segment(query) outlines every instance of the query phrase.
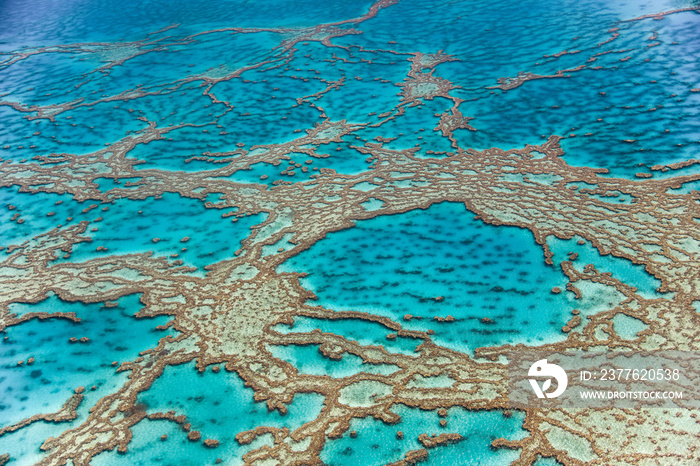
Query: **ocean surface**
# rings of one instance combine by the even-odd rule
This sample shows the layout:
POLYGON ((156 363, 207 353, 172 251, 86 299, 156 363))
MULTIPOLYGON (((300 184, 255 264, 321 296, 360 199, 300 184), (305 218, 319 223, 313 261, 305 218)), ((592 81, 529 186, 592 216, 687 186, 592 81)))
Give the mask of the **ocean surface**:
MULTIPOLYGON (((244 241, 269 215, 260 209, 240 216, 236 207, 221 207, 224 191, 186 196, 173 187, 129 198, 128 190, 159 183, 158 173, 181 173, 184 179, 232 183, 271 193, 282 179, 303 183, 323 173, 352 176, 370 170, 373 161, 358 148, 386 137, 385 150, 414 150, 417 158, 447 158, 456 146, 436 128, 440 115, 449 112, 455 102, 440 95, 403 108, 406 114, 377 126, 400 102, 400 86, 410 69, 410 54, 447 54, 455 59, 436 65, 431 73, 453 84, 449 95, 463 101, 458 108, 476 130, 454 129, 454 144, 477 150, 543 144, 551 134, 562 136, 563 160, 571 166, 608 169, 600 176, 634 180, 669 176, 649 167, 697 158, 700 139, 700 100, 697 53, 700 48, 700 15, 692 11, 627 22, 643 15, 696 6, 697 2, 674 0, 614 2, 595 0, 445 2, 400 0, 358 24, 342 22, 368 13, 372 1, 227 1, 0 0, 0 182, 4 164, 29 165, 52 155, 49 171, 70 167, 70 158, 115 147, 155 123, 163 136, 126 150, 125 159, 138 161, 126 177, 114 171, 80 187, 81 193, 53 192, 50 180, 26 186, 2 181, 0 201, 0 257, 56 228, 87 222, 84 241, 48 261, 46 269, 111 257, 153 252, 151 257, 181 261, 184 276, 207 281, 208 267, 237 257, 244 241), (244 160, 276 144, 288 143, 326 119, 365 126, 317 147, 314 158, 302 146, 281 162, 256 161, 232 174, 221 170, 232 160, 244 160), (327 42, 310 35, 290 52, 284 44, 322 24, 336 23, 339 30, 354 29, 327 42), (552 76, 560 70, 568 77, 533 79, 511 89, 496 89, 497 80, 524 72, 552 76), (570 72, 596 53, 609 50, 587 68, 570 72), (123 192, 110 203, 98 199, 100 194, 123 192), (238 70, 245 70, 229 80, 206 82, 238 70), (342 79, 337 89, 308 98, 342 79), (620 37, 601 47, 613 34, 616 27, 620 37)), ((355 220, 275 265, 277 273, 299 273, 301 286, 317 295, 309 304, 336 311, 357 311, 392 319, 408 330, 431 331, 433 343, 472 356, 477 348, 513 344, 537 345, 565 341, 563 330, 575 309, 584 317, 618 305, 625 297, 603 284, 583 288, 581 300, 565 289, 568 281, 559 264, 573 251, 580 256, 574 267, 592 264, 651 299, 670 295, 658 292, 660 281, 627 259, 602 255, 588 240, 547 238, 554 264, 546 264, 543 249, 529 229, 486 223, 458 202, 444 201, 421 209, 355 220)), ((78 386, 86 389, 75 419, 61 422, 39 421, 0 436, 0 454, 9 453, 12 465, 34 464, 45 458, 44 441, 83 424, 98 400, 118 390, 130 376, 111 363, 132 361, 162 340, 178 337, 170 316, 134 317, 146 305, 140 289, 111 303, 62 298, 50 290, 37 302, 3 302, 2 315, 19 318, 28 313, 73 313, 82 320, 36 319, 5 327, 0 335, 0 429, 32 416, 58 411, 78 386), (87 337, 90 343, 69 341, 87 337)), ((133 436, 125 452, 103 451, 92 458, 91 465, 159 465, 244 464, 243 454, 274 443, 270 433, 242 446, 234 436, 261 426, 297 429, 317 418, 325 407, 322 394, 297 392, 284 415, 267 407, 236 372, 197 371, 193 362, 167 367, 136 400, 146 414, 171 411, 186 415, 192 428, 220 441, 215 449, 188 440, 176 423, 148 418, 129 428, 133 436)), ((391 409, 402 421, 391 425, 369 416, 352 418, 349 428, 358 435, 326 440, 318 458, 327 465, 382 465, 401 460, 409 451, 422 448, 417 435, 444 432, 437 412, 395 404, 391 409)), ((522 440, 524 413, 450 408, 447 427, 465 440, 432 449, 424 465, 508 465, 520 456, 517 450, 490 448, 495 438, 522 440)), ((386 327, 366 320, 301 317, 271 327, 281 334, 325 331, 365 345, 382 345, 388 352, 412 355, 422 340, 404 336, 388 341, 386 327)), ((351 353, 336 361, 324 356, 317 345, 268 345, 266 351, 305 374, 341 378, 365 373, 392 374, 392 365, 367 365, 351 353)), ((639 320, 620 315, 613 323, 620 336, 631 340, 646 327, 639 320)), ((85 167, 71 166, 76 179, 99 175, 112 156, 108 154, 87 177, 85 167)), ((279 246, 293 239, 291 235, 262 253, 273 257, 279 246)), ((377 199, 364 205, 369 213, 383 206, 377 199)), ((673 174, 698 174, 697 164, 673 174)), ((559 464, 552 458, 540 458, 535 465, 559 464)), ((635 203, 623 194, 609 203, 635 203)), ((697 185, 680 186, 679 193, 690 193, 697 185)))

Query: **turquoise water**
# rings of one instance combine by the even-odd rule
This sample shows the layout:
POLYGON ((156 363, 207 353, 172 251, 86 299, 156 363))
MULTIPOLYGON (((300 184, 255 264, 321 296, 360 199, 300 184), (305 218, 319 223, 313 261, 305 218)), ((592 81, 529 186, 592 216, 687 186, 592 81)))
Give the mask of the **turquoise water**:
MULTIPOLYGON (((537 144, 550 134, 578 135, 563 142, 568 164, 609 168, 614 175, 631 177, 640 170, 638 164, 666 163, 693 158, 698 146, 698 128, 694 123, 700 95, 689 93, 688 83, 695 83, 693 54, 700 44, 695 32, 699 18, 693 12, 679 14, 661 21, 648 20, 619 25, 623 32, 620 39, 602 50, 635 49, 621 56, 616 53, 600 57, 593 65, 606 66, 605 70, 589 70, 571 74, 571 78, 531 81, 513 91, 492 93, 486 86, 493 86, 497 77, 512 77, 522 70, 545 75, 580 65, 585 51, 608 38, 607 26, 616 20, 681 7, 677 2, 667 1, 615 3, 599 1, 559 4, 533 1, 514 3, 505 1, 471 3, 468 13, 450 3, 434 6, 434 15, 443 18, 438 29, 397 28, 393 26, 394 14, 406 19, 406 23, 424 21, 422 1, 400 2, 390 15, 380 15, 362 25, 376 46, 394 40, 398 51, 443 52, 471 59, 440 64, 435 73, 459 84, 465 89, 454 94, 468 101, 461 107, 463 114, 475 117, 471 124, 480 131, 459 130, 455 133, 463 146, 479 148, 520 146, 525 143, 537 144), (542 55, 558 53, 564 50, 583 50, 580 54, 544 59, 542 55), (661 44, 651 48, 644 47, 653 32, 658 30, 661 44), (628 61, 618 61, 627 54, 633 57, 628 61), (623 143, 623 139, 636 139, 634 144, 623 143), (663 108, 648 112, 660 104, 663 108)), ((339 43, 352 43, 354 38, 344 37, 339 43)))
POLYGON ((72 421, 56 424, 39 421, 29 427, 0 437, 0 449, 7 452, 21 464, 33 464, 40 456, 39 446, 50 436, 56 436, 66 429, 80 425, 86 418, 89 410, 100 398, 116 391, 126 380, 126 373, 117 374, 112 361, 122 362, 135 359, 139 352, 154 346, 160 339, 174 332, 155 329, 168 322, 166 317, 135 319, 132 315, 142 308, 137 294, 119 299, 116 307, 107 308, 100 304, 67 303, 53 295, 35 305, 11 304, 9 311, 21 316, 28 312, 72 312, 82 320, 78 324, 64 319, 34 320, 5 330, 4 334, 7 338, 0 341, 0 391, 2 395, 0 406, 0 425, 8 426, 37 414, 48 414, 58 411, 79 386, 85 388, 85 397, 78 410, 78 418, 72 421), (69 338, 89 338, 89 343, 70 343, 69 338), (34 358, 34 362, 29 365, 28 358, 34 358))
MULTIPOLYGON (((206 267, 232 259, 246 237, 268 215, 242 211, 260 199, 237 189, 260 184, 262 198, 279 201, 278 181, 305 182, 325 170, 351 176, 371 169, 366 148, 381 141, 386 149, 415 151, 416 158, 445 157, 456 149, 435 127, 455 102, 441 95, 402 106, 400 94, 416 54, 449 54, 453 59, 421 71, 451 82, 450 94, 476 131, 455 129, 454 138, 463 149, 519 148, 559 134, 568 165, 606 168, 605 176, 632 179, 641 171, 655 179, 698 174, 700 165, 664 172, 649 167, 697 158, 700 141, 697 53, 700 48, 700 15, 691 11, 656 20, 617 22, 692 4, 674 0, 611 2, 599 0, 541 2, 536 0, 452 2, 401 0, 361 23, 342 22, 368 13, 371 1, 224 0, 220 2, 147 0, 142 2, 38 0, 0 0, 0 100, 21 106, 0 105, 0 246, 17 245, 55 229, 89 221, 84 241, 47 267, 144 252, 197 269, 180 277, 206 279, 206 267), (175 185, 153 196, 154 173, 206 174, 241 208, 211 208, 224 193, 206 191, 205 200, 179 195, 175 185), (71 185, 76 195, 43 180, 31 188, 51 191, 29 194, 3 172, 6 162, 95 183, 71 185), (293 142, 326 120, 358 125, 353 132, 334 142, 312 145, 293 142), (585 64, 587 69, 563 72, 569 77, 529 81, 511 90, 493 89, 499 79, 527 72, 547 76, 585 64), (153 125, 163 133, 147 144, 127 145, 153 125), (36 106, 53 106, 52 119, 38 118, 36 106), (315 27, 337 21, 331 40, 315 27), (274 158, 264 151, 281 143, 290 144, 274 158), (602 46, 614 27, 619 27, 620 37, 602 46), (97 196, 105 193, 115 200, 103 203, 97 196), (126 163, 115 153, 125 146, 126 163), (34 165, 47 155, 51 164, 34 165), (85 165, 74 167, 68 154, 85 165), (236 169, 219 174, 231 162, 236 169)), ((590 242, 547 238, 555 265, 545 265, 543 251, 529 230, 485 224, 459 204, 445 202, 425 209, 360 221, 353 227, 332 233, 278 267, 278 272, 305 272, 301 284, 319 297, 307 303, 341 311, 360 311, 387 317, 412 330, 431 331, 433 342, 471 355, 479 347, 522 343, 534 345, 565 340, 562 330, 576 308, 584 316, 617 306, 625 297, 610 287, 586 285, 576 300, 559 265, 574 251, 577 271, 589 263, 636 289, 644 298, 673 298, 657 291, 661 283, 637 264, 597 252, 590 242)), ((72 311, 84 320, 78 325, 62 319, 34 320, 5 329, 0 347, 0 428, 35 414, 57 411, 79 385, 87 387, 77 420, 56 424, 40 422, 0 438, 0 453, 10 452, 14 465, 39 462, 43 441, 81 423, 98 399, 119 389, 128 374, 116 374, 110 362, 131 360, 172 332, 154 329, 168 318, 133 319, 141 305, 138 294, 122 297, 117 307, 63 302, 52 293, 38 304, 10 303, 8 313, 72 311), (68 338, 85 336, 91 342, 70 344, 68 338)), ((221 441, 216 450, 188 441, 182 429, 168 421, 144 421, 134 427, 128 453, 104 452, 92 464, 210 464, 220 457, 228 464, 241 464, 242 454, 272 442, 268 435, 243 448, 233 439, 237 433, 263 425, 296 428, 316 418, 324 403, 321 395, 296 394, 285 417, 253 399, 253 391, 231 372, 198 372, 189 364, 169 368, 138 400, 149 413, 172 410, 185 415, 203 437, 221 441)), ((399 406, 391 408, 404 419, 392 427, 370 418, 352 420, 359 437, 327 441, 320 458, 327 464, 386 464, 417 448, 418 433, 460 432, 466 440, 432 450, 427 464, 508 464, 520 453, 488 447, 495 437, 522 438, 523 413, 449 411, 447 428, 439 427, 437 414, 399 406), (404 441, 395 440, 396 430, 404 431, 404 441)), ((422 339, 386 336, 395 332, 379 324, 355 319, 324 320, 296 316, 293 323, 274 326, 280 333, 323 331, 410 357, 422 339)), ((301 374, 349 377, 362 372, 391 374, 395 366, 366 364, 348 353, 339 361, 328 359, 314 346, 266 346, 267 351, 295 366, 301 374)), ((619 336, 632 341, 647 326, 632 317, 618 315, 612 323, 619 336)), ((292 248, 293 232, 263 250, 264 257, 292 248)), ((613 205, 633 206, 637 200, 620 190, 617 197, 590 196, 613 205)), ((679 196, 697 191, 698 181, 668 191, 679 196)), ((369 212, 381 209, 382 200, 362 203, 369 212)), ((542 457, 536 465, 559 464, 542 457)))
MULTIPOLYGON (((237 217, 234 209, 204 208, 202 200, 185 198, 173 193, 165 193, 159 200, 152 197, 135 203, 122 198, 113 203, 86 202, 78 203, 72 202, 70 196, 44 193, 32 194, 16 192, 14 188, 1 188, 0 193, 0 203, 11 204, 15 209, 3 208, 0 212, 1 247, 21 243, 61 225, 72 225, 82 221, 91 222, 83 236, 90 237, 93 241, 78 243, 67 258, 59 257, 54 263, 83 262, 92 258, 124 254, 152 252, 155 257, 164 256, 172 260, 182 260, 184 265, 198 268, 197 275, 204 276, 204 266, 226 259, 232 258, 241 246, 241 241, 250 235, 250 227, 259 223, 265 218, 265 214, 237 217), (24 221, 20 224, 9 221, 16 214, 24 221), (98 246, 107 249, 97 251, 98 246)), ((113 187, 104 182, 102 188, 107 191, 113 187)), ((209 200, 217 202, 215 193, 209 200)))
POLYGON ((645 271, 645 266, 634 264, 630 260, 609 255, 601 256, 598 250, 589 242, 578 244, 582 238, 576 236, 569 240, 561 240, 550 236, 547 242, 553 255, 553 262, 558 263, 569 259, 569 253, 577 253, 577 257, 573 262, 574 268, 583 273, 584 265, 593 264, 599 273, 611 273, 612 277, 627 285, 636 287, 640 295, 649 299, 672 295, 658 293, 657 289, 661 286, 661 281, 645 271))
POLYGON ((235 216, 222 218, 224 214, 231 213, 233 209, 204 209, 202 200, 183 198, 177 194, 165 193, 161 199, 150 198, 137 203, 123 200, 95 209, 94 218, 103 217, 101 221, 91 223, 86 233, 92 238, 91 242, 80 243, 74 247, 69 259, 57 261, 83 262, 92 258, 124 254, 153 252, 155 257, 166 256, 171 260, 181 260, 185 265, 199 268, 199 274, 203 275, 205 265, 234 257, 235 253, 241 246, 241 241, 250 234, 250 227, 262 222, 263 214, 239 218, 235 216), (107 249, 102 251, 95 250, 100 246, 107 249))
POLYGON ((3 425, 14 423, 38 413, 55 411, 65 402, 77 387, 107 383, 110 377, 117 377, 111 362, 135 359, 139 352, 152 346, 161 338, 171 333, 154 329, 168 321, 164 317, 137 320, 132 317, 141 307, 138 294, 119 299, 117 307, 106 308, 100 304, 67 303, 53 296, 36 305, 12 304, 9 311, 21 316, 30 309, 34 312, 74 312, 82 321, 77 324, 60 318, 46 321, 33 320, 19 326, 7 328, 5 334, 8 338, 2 341, 2 367, 11 370, 3 374, 3 409, 0 416, 3 425), (69 343, 70 337, 79 338, 86 337, 90 339, 89 343, 69 343), (31 366, 25 363, 31 356, 36 360, 31 366), (17 361, 26 361, 22 366, 17 366, 17 361))
POLYGON ((96 457, 93 464, 100 465, 123 464, 177 464, 188 465, 211 464, 218 458, 227 458, 227 464, 243 464, 241 458, 246 452, 271 442, 271 436, 265 435, 248 445, 240 446, 234 437, 239 433, 251 430, 260 425, 283 428, 288 428, 292 431, 315 418, 321 411, 324 398, 316 394, 298 394, 288 406, 288 415, 280 415, 278 411, 269 413, 265 402, 253 402, 253 393, 236 374, 225 371, 199 373, 193 363, 168 368, 147 392, 141 394, 138 399, 147 413, 175 411, 177 416, 185 414, 192 430, 200 431, 203 439, 219 440, 219 446, 213 449, 205 447, 202 442, 194 443, 187 439, 187 433, 178 425, 173 422, 162 420, 152 420, 136 426, 133 431, 138 440, 130 445, 127 453, 107 452, 96 457), (160 439, 161 435, 167 435, 165 442, 160 439))
POLYGON ((351 354, 344 354, 341 361, 332 360, 324 357, 319 350, 319 345, 297 346, 285 346, 287 347, 272 346, 268 348, 274 356, 278 358, 286 361, 293 365, 300 373, 319 376, 328 375, 334 378, 338 378, 349 377, 361 373, 369 373, 387 375, 399 370, 398 366, 385 364, 364 364, 362 358, 351 354))
MULTIPOLYGON (((301 281, 305 287, 314 291, 318 297, 313 303, 341 311, 363 311, 392 318, 408 329, 435 331, 433 341, 459 351, 471 353, 478 347, 523 343, 533 344, 563 340, 566 336, 561 331, 575 308, 585 315, 622 302, 626 298, 613 288, 586 283, 579 300, 566 289, 567 279, 558 265, 573 252, 579 254, 573 266, 580 271, 588 264, 595 264, 599 273, 609 272, 624 283, 637 288, 640 295, 652 299, 667 295, 656 292, 661 282, 626 259, 602 255, 589 243, 578 245, 578 237, 566 241, 550 237, 547 242, 553 254, 554 267, 544 264, 542 250, 529 231, 515 227, 494 227, 474 218, 461 204, 442 203, 423 210, 358 222, 356 227, 335 233, 281 265, 279 270, 308 273, 301 281), (435 318, 455 317, 455 322, 438 322, 435 318), (421 318, 405 321, 406 314, 421 318), (555 287, 565 291, 559 294, 551 293, 555 287)), ((315 328, 342 335, 365 344, 381 344, 389 347, 395 343, 386 339, 387 329, 351 320, 330 322, 297 319, 292 331, 307 332, 315 328)), ((397 341, 409 343, 409 339, 400 337, 397 341)))
POLYGON ((534 464, 537 466, 558 466, 563 464, 556 460, 557 459, 551 458, 539 457, 534 464))
MULTIPOLYGON (((356 227, 330 234, 310 249, 292 258, 278 268, 282 271, 306 272, 309 276, 301 279, 303 285, 315 292, 319 299, 313 303, 339 310, 364 311, 401 321, 406 329, 435 330, 434 341, 460 351, 472 352, 479 347, 511 343, 535 343, 562 339, 561 328, 570 318, 570 311, 577 306, 571 293, 551 294, 553 287, 565 288, 567 279, 561 271, 544 263, 542 251, 529 231, 515 227, 494 227, 474 218, 460 203, 442 203, 426 209, 358 222, 356 227), (423 319, 402 322, 406 313, 423 319), (455 322, 437 322, 434 318, 455 317, 455 322), (491 319, 493 323, 482 323, 483 318, 491 319)), ((347 320, 344 333, 350 332, 355 323, 347 320)))
POLYGON ((380 345, 390 352, 410 355, 415 354, 415 349, 424 340, 408 337, 398 337, 393 340, 386 339, 386 335, 394 332, 381 324, 354 319, 344 320, 325 320, 302 317, 296 317, 292 325, 280 324, 274 327, 274 330, 283 333, 298 332, 296 333, 310 332, 316 329, 329 333, 342 334, 345 338, 350 339, 364 345, 380 345))
MULTIPOLYGON (((698 48, 697 15, 683 12, 658 22, 650 20, 621 24, 621 38, 600 51, 632 49, 630 61, 620 62, 620 53, 600 56, 594 65, 607 68, 571 73, 571 78, 532 81, 510 92, 488 90, 498 77, 514 76, 521 71, 549 74, 578 65, 584 56, 609 37, 606 27, 621 19, 679 6, 673 2, 660 1, 622 6, 600 1, 566 4, 567 15, 560 15, 560 8, 531 1, 518 4, 516 10, 507 2, 475 2, 466 15, 458 4, 441 6, 434 16, 447 18, 437 30, 395 27, 395 18, 422 18, 423 2, 403 1, 361 25, 363 34, 336 38, 335 43, 385 50, 390 40, 394 49, 403 53, 444 51, 462 60, 437 65, 436 74, 461 86, 454 95, 467 100, 461 110, 480 131, 456 130, 459 143, 476 148, 518 146, 542 141, 543 134, 578 135, 563 142, 568 163, 609 168, 614 175, 632 177, 640 164, 665 163, 691 158, 697 147, 698 130, 693 121, 700 95, 688 92, 694 77, 690 51, 698 48), (660 45, 649 48, 637 46, 657 30, 660 45), (566 50, 582 50, 579 54, 546 59, 542 56, 566 50), (537 41, 529 41, 533 19, 537 21, 537 41), (506 11, 507 23, 495 27, 495 20, 506 11)), ((213 33, 190 45, 173 44, 164 58, 152 50, 161 42, 171 44, 192 32, 218 27, 259 25, 255 11, 228 1, 213 18, 195 5, 171 9, 162 17, 125 15, 114 2, 105 2, 100 14, 109 28, 85 24, 94 14, 88 3, 69 9, 25 2, 22 6, 5 4, 6 31, 19 30, 24 34, 3 35, 2 50, 38 45, 48 32, 58 43, 121 39, 126 50, 149 33, 178 22, 179 28, 150 36, 150 45, 136 46, 147 52, 111 69, 109 76, 88 75, 88 82, 75 89, 91 70, 127 53, 116 48, 96 54, 77 54, 84 62, 63 54, 36 55, 6 68, 0 91, 25 104, 57 103, 85 96, 94 100, 143 85, 162 90, 170 80, 197 75, 224 65, 230 69, 276 53, 270 51, 281 37, 277 34, 236 35, 213 33), (60 29, 55 19, 57 14, 75 18, 72 28, 60 29), (32 26, 42 21, 41 33, 32 26)), ((323 63, 329 51, 316 42, 299 44, 299 52, 283 70, 251 69, 247 82, 232 80, 218 83, 211 92, 235 106, 205 133, 199 128, 185 128, 166 135, 166 139, 135 149, 133 155, 152 167, 185 169, 185 157, 232 149, 240 142, 248 145, 289 140, 293 131, 318 120, 319 112, 306 105, 296 105, 295 98, 322 90, 326 85, 313 79, 320 68, 322 78, 332 80, 344 75, 350 78, 343 88, 317 99, 332 120, 366 121, 366 113, 380 112, 397 103, 397 87, 374 79, 402 82, 407 67, 406 57, 367 51, 368 64, 351 57, 350 63, 323 63)), ((203 125, 224 112, 224 104, 212 104, 195 82, 185 83, 161 95, 115 103, 107 102, 77 109, 58 116, 59 126, 42 121, 24 122, 19 114, 2 107, 5 124, 1 134, 1 156, 17 160, 35 155, 23 138, 28 128, 42 133, 30 142, 42 151, 83 151, 97 148, 145 125, 135 115, 156 119, 161 126, 188 121, 203 125)), ((432 111, 444 111, 447 101, 438 98, 386 127, 393 133, 405 133, 393 145, 413 148, 416 142, 414 131, 424 127, 427 139, 440 150, 446 142, 432 133, 432 111)), ((313 2, 304 2, 274 24, 307 25, 323 18, 350 17, 366 8, 366 2, 335 2, 332 7, 315 8, 313 2)), ((274 8, 283 11, 290 5, 281 2, 274 8)), ((348 53, 338 48, 335 56, 342 57, 348 53)), ((158 10, 157 5, 142 10, 158 10)))
MULTIPOLYGON (((353 149, 347 148, 347 143, 341 144, 334 142, 320 145, 318 151, 319 157, 312 157, 307 154, 295 152, 289 153, 289 159, 277 165, 260 162, 253 164, 247 169, 238 170, 227 179, 239 183, 262 184, 272 186, 275 181, 285 181, 304 182, 319 174, 321 169, 332 169, 341 174, 348 175, 354 175, 368 169, 369 163, 365 161, 366 156, 353 149)), ((256 149, 260 152, 264 149, 256 149)))
POLYGON ((67 222, 67 218, 75 219, 75 223, 84 220, 90 220, 98 215, 94 211, 83 214, 82 210, 93 203, 75 203, 70 195, 63 195, 43 193, 30 194, 18 192, 17 186, 0 188, 0 238, 1 246, 6 247, 12 244, 18 245, 67 222), (20 214, 15 221, 11 220, 16 214, 20 214), (21 219, 23 223, 16 223, 21 219), (51 216, 47 214, 54 212, 51 216))
POLYGON ((328 443, 322 453, 321 458, 326 464, 333 465, 358 464, 371 465, 382 465, 388 462, 401 460, 408 451, 423 448, 417 438, 421 434, 459 433, 465 439, 454 444, 436 447, 430 452, 429 463, 438 464, 467 464, 474 465, 507 464, 519 457, 519 451, 497 450, 491 448, 491 442, 497 438, 505 438, 511 440, 518 440, 524 437, 526 432, 522 428, 524 413, 514 412, 511 418, 505 418, 500 411, 488 412, 470 412, 460 408, 450 408, 446 417, 447 426, 443 428, 439 423, 441 419, 435 411, 427 412, 401 405, 397 405, 390 410, 402 418, 401 422, 388 426, 375 419, 353 419, 350 424, 351 430, 357 431, 357 438, 351 438, 348 434, 342 439, 328 443), (399 430, 405 435, 402 440, 397 439, 396 435, 399 430))
POLYGON ((618 314, 612 319, 613 323, 613 327, 616 333, 623 339, 632 340, 636 339, 640 331, 646 330, 648 326, 638 319, 622 314, 618 314))

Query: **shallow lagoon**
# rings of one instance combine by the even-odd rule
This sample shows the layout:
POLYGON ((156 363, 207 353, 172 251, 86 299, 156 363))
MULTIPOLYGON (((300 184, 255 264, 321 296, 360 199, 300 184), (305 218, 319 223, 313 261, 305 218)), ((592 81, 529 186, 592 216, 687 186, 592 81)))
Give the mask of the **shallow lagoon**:
MULTIPOLYGON (((339 310, 366 311, 401 321, 406 314, 421 318, 402 323, 408 329, 435 330, 435 342, 462 351, 473 352, 474 348, 511 343, 535 343, 560 339, 562 326, 570 319, 570 311, 577 306, 571 293, 551 294, 554 287, 565 288, 567 280, 561 270, 545 264, 542 248, 536 244, 530 231, 514 227, 493 227, 478 220, 459 203, 442 203, 426 209, 357 222, 357 227, 330 234, 311 248, 288 260, 278 270, 309 273, 308 277, 301 279, 302 284, 315 292, 320 299, 313 303, 339 310), (434 318, 455 317, 455 322, 437 322, 434 318), (491 319, 493 323, 482 323, 483 318, 491 319)), ((354 324, 348 320, 347 325, 350 329, 354 324)))
POLYGON ((141 308, 138 294, 120 298, 116 307, 107 308, 100 304, 67 303, 52 295, 36 305, 12 304, 9 310, 21 316, 27 312, 74 312, 82 321, 77 324, 64 319, 34 320, 5 330, 6 339, 0 341, 0 391, 2 398, 0 413, 0 425, 8 426, 37 414, 48 414, 58 411, 78 387, 85 387, 84 398, 78 409, 78 419, 58 424, 40 421, 29 427, 0 437, 0 450, 10 453, 11 458, 21 460, 16 464, 34 464, 40 456, 39 447, 48 436, 56 436, 72 426, 76 427, 86 419, 89 409, 101 398, 116 391, 125 382, 127 373, 117 373, 112 361, 124 362, 137 358, 140 351, 154 347, 161 338, 174 333, 170 330, 156 330, 157 326, 167 323, 167 317, 137 319, 132 316, 141 308), (90 338, 89 343, 70 343, 69 338, 90 338), (34 358, 33 364, 27 363, 30 357, 34 358))

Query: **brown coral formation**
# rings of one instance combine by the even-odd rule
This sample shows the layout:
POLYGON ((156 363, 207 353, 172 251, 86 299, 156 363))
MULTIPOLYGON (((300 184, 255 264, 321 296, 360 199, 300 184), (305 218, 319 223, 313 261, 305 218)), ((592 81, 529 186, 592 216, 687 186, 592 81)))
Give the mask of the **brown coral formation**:
POLYGON ((437 446, 458 442, 464 439, 460 434, 454 433, 442 433, 444 434, 430 436, 426 434, 419 435, 418 441, 426 448, 433 448, 437 446))
MULTIPOLYGON (((435 66, 455 57, 416 53, 409 58, 410 70, 400 86, 401 104, 379 116, 383 122, 399 118, 411 107, 438 96, 451 100, 452 108, 440 118, 435 130, 451 140, 454 152, 442 159, 419 158, 416 148, 396 151, 385 146, 394 138, 380 137, 351 147, 371 164, 365 172, 345 176, 324 168, 308 181, 276 180, 272 186, 232 182, 230 176, 257 163, 284 164, 297 152, 311 160, 327 157, 319 148, 372 125, 324 118, 317 126, 297 133, 291 141, 204 155, 221 165, 204 173, 140 169, 129 153, 137 146, 168 137, 168 133, 182 127, 204 128, 217 121, 164 127, 142 118, 145 128, 90 154, 44 154, 27 163, 2 162, 0 186, 19 185, 24 192, 69 193, 78 201, 93 201, 87 211, 124 199, 136 201, 174 191, 185 197, 203 200, 215 192, 221 201, 202 205, 210 209, 236 208, 233 219, 260 213, 269 214, 243 242, 235 257, 207 266, 206 277, 193 276, 182 262, 146 254, 102 255, 82 263, 51 262, 89 239, 90 222, 67 223, 25 242, 7 247, 0 264, 0 330, 34 319, 64 318, 79 323, 75 314, 27 313, 18 318, 7 309, 12 302, 39 303, 52 291, 65 301, 108 302, 139 292, 143 306, 136 317, 168 315, 178 336, 166 337, 135 360, 111 363, 120 372, 130 372, 124 386, 96 402, 84 422, 43 443, 46 464, 88 464, 94 455, 107 450, 127 451, 132 427, 144 419, 162 419, 179 424, 193 442, 208 434, 192 430, 185 417, 174 412, 148 414, 135 401, 169 366, 194 361, 198 370, 236 372, 268 408, 284 413, 296 394, 314 392, 326 397, 320 416, 295 430, 263 426, 235 435, 241 445, 268 434, 273 444, 248 452, 243 459, 248 463, 315 464, 325 443, 349 432, 351 419, 371 417, 393 424, 401 420, 390 408, 398 404, 446 413, 453 405, 476 410, 508 408, 505 366, 497 360, 511 347, 478 348, 475 358, 436 345, 430 333, 406 329, 398 321, 361 312, 338 312, 309 304, 315 296, 299 284, 299 274, 277 272, 278 265, 333 232, 353 226, 359 220, 427 208, 439 202, 459 202, 489 225, 514 225, 531 231, 547 262, 560 267, 569 280, 566 289, 578 297, 588 283, 616 289, 624 298, 620 304, 584 318, 576 312, 564 327, 565 341, 543 347, 555 349, 700 349, 700 327, 693 303, 700 298, 700 216, 697 194, 676 194, 670 189, 700 179, 700 175, 630 180, 599 176, 604 170, 569 166, 563 159, 558 137, 553 136, 541 145, 505 150, 494 148, 481 151, 459 147, 452 134, 459 129, 475 130, 458 108, 463 100, 449 95, 456 86, 436 74, 435 66), (661 282, 662 297, 650 299, 639 294, 637 289, 589 266, 577 269, 571 259, 555 265, 545 240, 552 236, 564 239, 583 237, 603 255, 613 255, 643 266, 661 282), (280 333, 274 327, 292 323, 297 316, 331 320, 360 319, 384 326, 388 339, 408 338, 416 341, 415 355, 400 354, 321 331, 280 333), (323 356, 337 360, 347 353, 361 358, 366 365, 391 365, 397 369, 388 375, 365 372, 343 378, 302 374, 292 365, 271 355, 268 346, 318 345, 323 356), (634 340, 620 339, 611 322, 620 313, 637 318, 649 327, 634 340), (453 382, 446 387, 418 387, 410 382, 440 375, 453 382), (141 180, 101 192, 97 178, 141 180), (600 198, 615 191, 634 197, 634 204, 612 204, 600 198), (290 248, 263 255, 263 248, 276 244, 290 234, 290 248), (361 205, 372 198, 384 203, 372 212, 361 205), (595 189, 569 189, 572 183, 595 185, 595 189)), ((527 411, 524 426, 530 434, 521 441, 495 440, 493 446, 520 449, 519 464, 532 464, 539 456, 554 457, 565 464, 633 464, 637 462, 698 462, 695 412, 680 411, 671 418, 651 411, 598 410, 582 413, 534 409, 527 411), (562 438, 582 447, 568 450, 562 438), (628 434, 621 438, 610 433, 623 430, 628 434), (660 433, 657 438, 646 435, 652 429, 660 433)), ((296 33, 283 44, 283 60, 294 54, 294 45, 305 39, 330 47, 332 38, 349 33, 330 23, 296 33)), ((428 449, 463 439, 458 433, 418 437, 425 449, 409 451, 398 464, 414 464, 428 457, 428 449)), ((78 390, 59 412, 30 418, 0 431, 0 436, 41 419, 56 422, 72 419, 83 396, 78 390)), ((33 118, 49 118, 87 104, 74 102, 37 108, 1 102, 33 118)), ((222 76, 194 76, 182 82, 205 82, 205 94, 215 103, 212 85, 263 65, 259 63, 222 76)), ((546 76, 525 73, 499 82, 499 89, 514 89, 530 79, 561 77, 581 67, 546 76)), ((365 16, 349 21, 358 24, 394 2, 378 1, 365 16)), ((4 66, 50 49, 33 49, 14 55, 4 66)), ((100 100, 130 100, 144 96, 145 90, 100 100)), ((328 82, 325 94, 345 82, 328 82)), ((214 448, 219 441, 206 438, 203 445, 214 448)), ((85 44, 65 47, 72 52, 86 48, 85 44)), ((70 341, 88 343, 87 336, 70 341)), ((486 316, 480 322, 496 325, 486 316)), ((435 320, 453 322, 451 316, 435 320)), ((311 95, 297 101, 309 103, 311 95)), ((153 47, 167 46, 155 40, 153 47)))
POLYGON ((0 436, 20 429, 38 421, 56 422, 56 423, 68 421, 75 419, 77 415, 76 411, 85 396, 81 394, 83 390, 81 386, 80 388, 75 390, 75 394, 71 396, 57 412, 48 414, 38 414, 23 420, 16 424, 4 427, 0 431, 0 436))

